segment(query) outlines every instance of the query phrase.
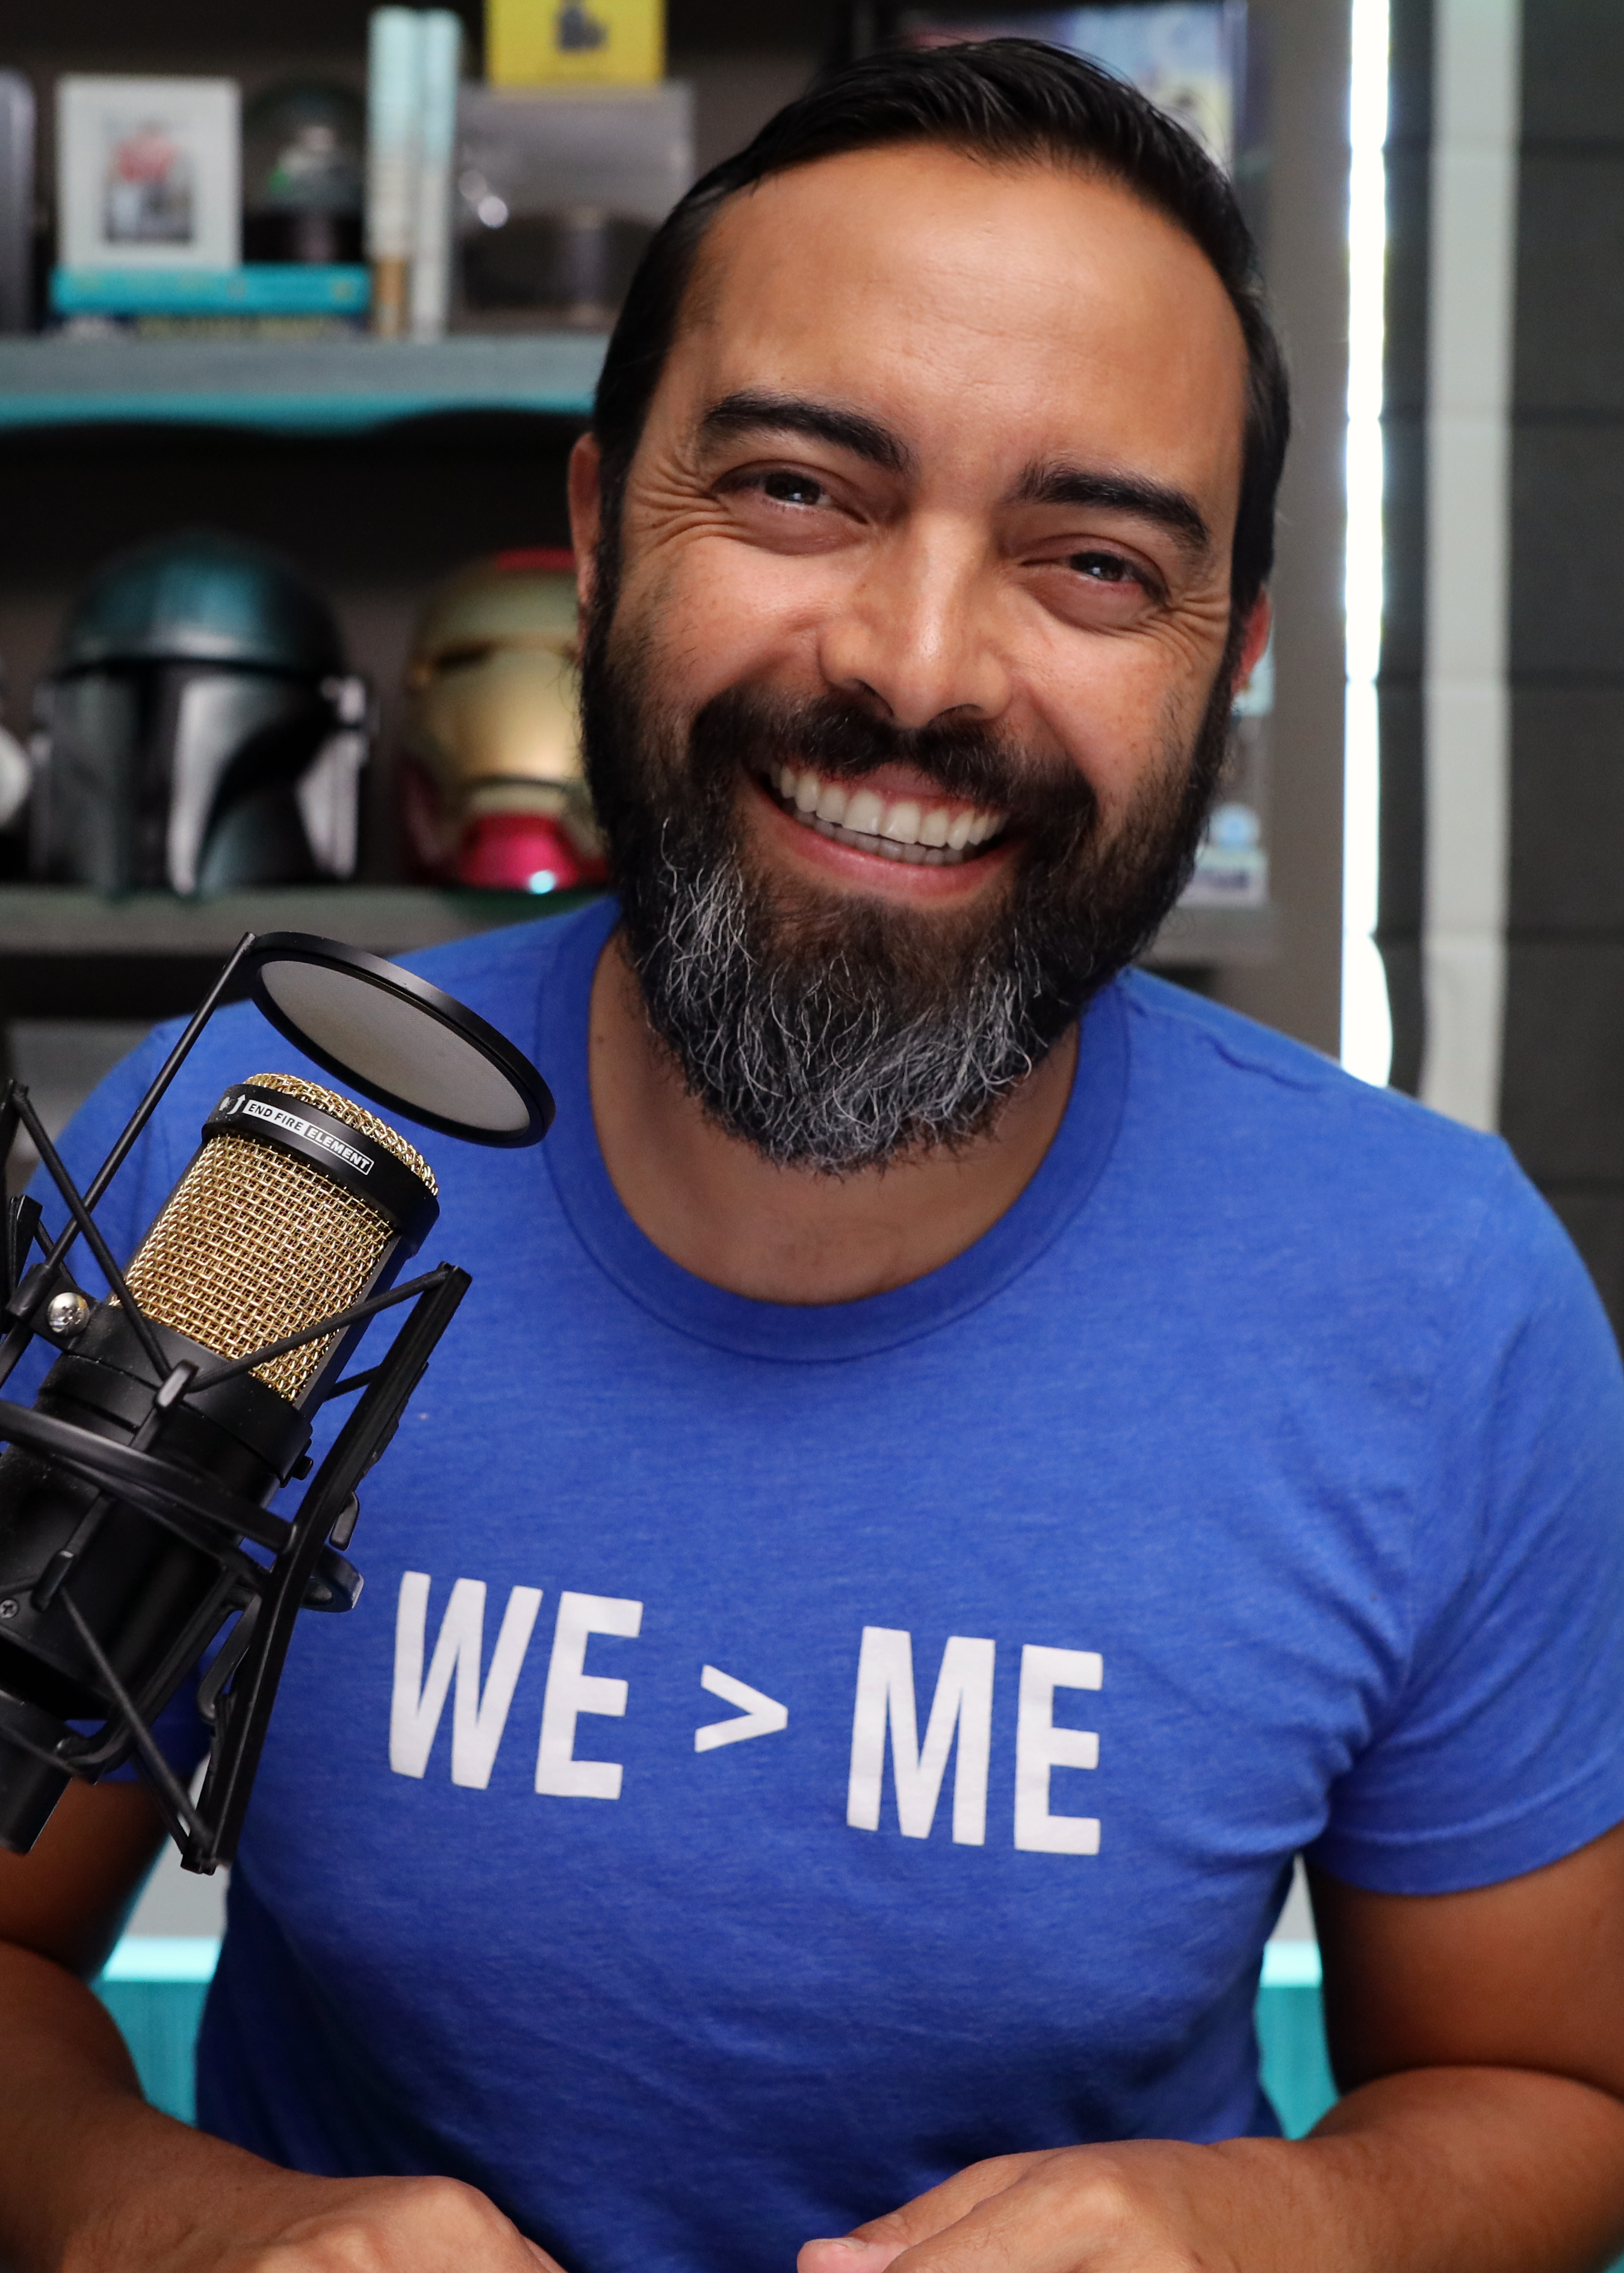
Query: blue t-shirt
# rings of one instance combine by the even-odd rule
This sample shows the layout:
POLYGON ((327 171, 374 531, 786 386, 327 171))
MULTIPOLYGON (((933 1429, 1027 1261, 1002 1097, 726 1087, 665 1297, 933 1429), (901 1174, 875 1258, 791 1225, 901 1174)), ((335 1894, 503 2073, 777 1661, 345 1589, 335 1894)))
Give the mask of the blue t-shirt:
MULTIPOLYGON (((475 1285, 363 1498, 354 1548, 368 1588, 353 1615, 300 1621, 248 1822, 200 2052, 200 2120, 248 2149, 315 2173, 449 2172, 478 2184, 574 2273, 761 2273, 986 2156, 1081 2141, 1269 2132, 1251 2020, 1261 1954, 1298 1849, 1364 1887, 1425 1894, 1492 1882, 1549 1863, 1624 1819, 1624 1388, 1611 1333, 1568 1242, 1501 1145, 1352 1080, 1312 1053, 1141 974, 1114 984, 1088 1014, 1069 1109, 1043 1165, 1009 1212, 955 1261, 897 1292, 832 1307, 768 1306, 704 1284, 655 1249, 622 1209, 597 1150, 587 1084, 587 993, 614 911, 608 906, 425 954, 417 965, 533 1054, 558 1096, 557 1129, 539 1151, 490 1153, 415 1130, 442 1182, 443 1217, 423 1257, 465 1264, 475 1285)), ((109 1204, 116 1249, 132 1250, 228 1082, 306 1066, 246 1008, 219 1017, 109 1204)), ((87 1174, 151 1069, 151 1046, 86 1106, 65 1149, 87 1174)))

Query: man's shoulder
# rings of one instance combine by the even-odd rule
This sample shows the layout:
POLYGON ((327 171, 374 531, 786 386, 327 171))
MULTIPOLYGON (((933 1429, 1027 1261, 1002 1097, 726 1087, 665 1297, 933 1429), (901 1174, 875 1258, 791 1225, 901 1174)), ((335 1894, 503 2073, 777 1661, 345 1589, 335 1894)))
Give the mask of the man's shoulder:
POLYGON ((1457 1123, 1402 1092, 1361 1081, 1314 1049, 1175 985, 1134 971, 1122 981, 1138 1094, 1163 1138, 1201 1157, 1209 1192, 1222 1189, 1292 1227, 1298 1241, 1372 1260, 1383 1251, 1396 1269, 1454 1271, 1491 1253, 1500 1264, 1566 1272, 1575 1260, 1566 1234, 1501 1138, 1457 1123))
POLYGON ((1501 1141, 1444 1117, 1402 1091, 1373 1084, 1349 1073, 1326 1054, 1239 1012, 1137 969, 1120 981, 1137 1064, 1174 1084, 1209 1084, 1225 1097, 1231 1112, 1261 1122, 1277 1121, 1284 1134, 1310 1121, 1345 1124, 1351 1140, 1365 1147, 1420 1157, 1434 1152, 1463 1171, 1496 1173, 1508 1156, 1501 1141))

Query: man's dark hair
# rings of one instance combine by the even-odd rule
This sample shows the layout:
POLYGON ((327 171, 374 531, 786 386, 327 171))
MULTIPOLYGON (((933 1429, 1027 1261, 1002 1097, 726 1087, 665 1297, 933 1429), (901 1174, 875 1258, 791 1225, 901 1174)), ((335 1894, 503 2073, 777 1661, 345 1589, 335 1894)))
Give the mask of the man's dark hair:
POLYGON ((592 428, 603 454, 605 566, 613 586, 625 480, 673 340, 696 258, 713 221, 729 199, 768 177, 828 157, 909 143, 937 144, 997 165, 1044 161, 1092 171, 1115 181, 1182 229, 1206 256, 1226 289, 1240 324, 1247 355, 1248 383, 1242 476, 1231 560, 1231 605, 1236 621, 1253 605, 1273 566, 1275 500, 1289 431, 1289 391, 1283 357, 1266 309, 1254 244, 1227 180, 1191 136, 1129 84, 1077 56, 1028 39, 1005 38, 916 51, 883 51, 826 77, 780 111, 745 149, 709 171, 672 210, 644 254, 610 340, 596 394, 592 428))

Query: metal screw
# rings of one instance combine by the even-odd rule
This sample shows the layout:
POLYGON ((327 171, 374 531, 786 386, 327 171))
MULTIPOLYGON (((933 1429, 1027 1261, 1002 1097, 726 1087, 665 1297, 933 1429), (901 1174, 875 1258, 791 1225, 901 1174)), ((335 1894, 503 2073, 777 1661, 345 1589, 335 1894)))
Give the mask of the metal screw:
POLYGON ((19 1605, 16 1599, 8 1597, 0 1601, 0 1620, 8 1620, 17 1616, 19 1605))
POLYGON ((52 1334, 61 1337, 78 1332, 88 1319, 91 1307, 86 1297, 77 1291, 64 1291, 52 1297, 47 1309, 47 1326, 52 1334))

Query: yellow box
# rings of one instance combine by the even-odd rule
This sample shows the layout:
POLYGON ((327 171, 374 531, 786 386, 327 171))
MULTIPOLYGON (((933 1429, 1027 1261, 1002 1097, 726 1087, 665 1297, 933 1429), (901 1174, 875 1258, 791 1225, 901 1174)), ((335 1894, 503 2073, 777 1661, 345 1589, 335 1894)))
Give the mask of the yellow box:
POLYGON ((486 0, 486 70, 490 85, 528 86, 575 83, 618 84, 658 82, 664 73, 664 0, 486 0))

